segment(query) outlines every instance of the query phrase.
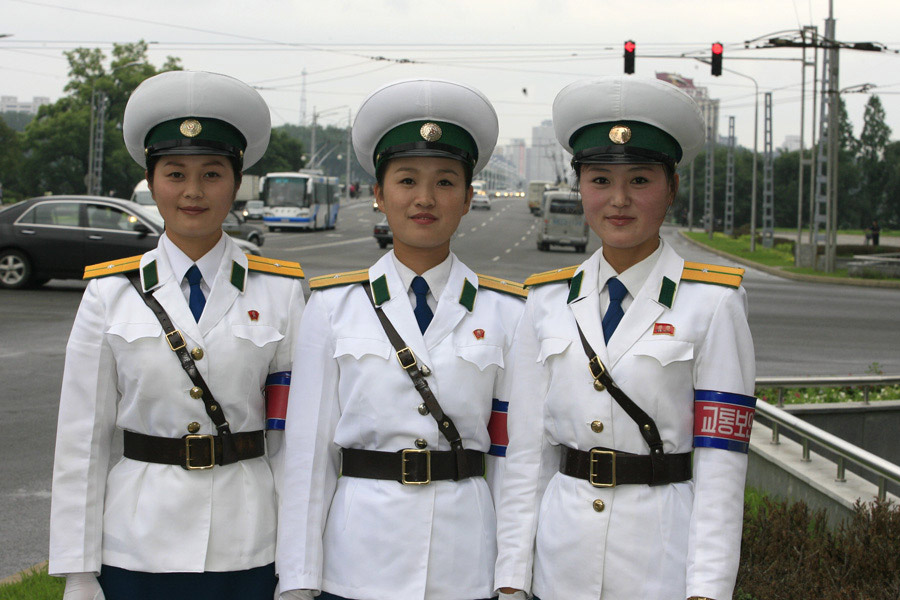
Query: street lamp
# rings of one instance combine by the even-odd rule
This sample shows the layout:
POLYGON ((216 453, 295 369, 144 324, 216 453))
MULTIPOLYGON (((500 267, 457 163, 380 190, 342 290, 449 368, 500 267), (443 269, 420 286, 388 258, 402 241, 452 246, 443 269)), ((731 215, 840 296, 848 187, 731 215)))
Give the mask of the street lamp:
MULTIPOLYGON (((105 115, 108 102, 108 95, 104 92, 97 92, 95 87, 98 76, 91 80, 91 119, 88 163, 89 168, 86 180, 87 194, 92 195, 101 195, 102 191, 103 146, 105 127, 105 115)), ((122 69, 145 64, 141 61, 133 61, 111 69, 108 74, 111 75, 122 69)))

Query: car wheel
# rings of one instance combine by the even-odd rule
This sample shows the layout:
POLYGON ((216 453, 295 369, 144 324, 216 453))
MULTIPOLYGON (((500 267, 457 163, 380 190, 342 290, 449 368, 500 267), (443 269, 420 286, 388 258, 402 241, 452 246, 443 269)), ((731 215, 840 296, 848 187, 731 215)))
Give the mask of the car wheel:
POLYGON ((29 259, 25 254, 17 250, 7 249, 0 252, 0 288, 11 289, 20 289, 29 285, 32 278, 32 267, 29 259))
POLYGON ((248 236, 247 241, 248 241, 258 246, 262 246, 260 238, 257 234, 252 234, 248 236))

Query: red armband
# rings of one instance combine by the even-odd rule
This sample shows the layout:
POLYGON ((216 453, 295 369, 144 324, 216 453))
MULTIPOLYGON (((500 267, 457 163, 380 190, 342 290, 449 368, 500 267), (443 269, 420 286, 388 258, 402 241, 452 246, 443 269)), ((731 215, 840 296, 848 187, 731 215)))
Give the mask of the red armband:
POLYGON ((492 404, 492 413, 488 425, 488 430, 491 440, 491 444, 489 454, 495 456, 505 457, 508 443, 507 419, 508 403, 497 399, 493 399, 492 404))
POLYGON ((272 373, 267 376, 265 389, 266 407, 267 430, 284 430, 291 376, 291 371, 272 373))
POLYGON ((694 415, 694 447, 704 447, 717 448, 745 453, 749 450, 750 435, 755 411, 756 397, 708 390, 695 390, 694 415))

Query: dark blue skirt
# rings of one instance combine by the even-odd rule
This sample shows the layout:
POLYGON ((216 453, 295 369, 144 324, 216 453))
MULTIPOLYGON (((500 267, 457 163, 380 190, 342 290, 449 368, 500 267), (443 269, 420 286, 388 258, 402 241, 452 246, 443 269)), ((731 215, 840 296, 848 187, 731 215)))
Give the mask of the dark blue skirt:
POLYGON ((242 571, 191 573, 151 573, 131 571, 103 564, 98 580, 107 600, 272 600, 277 581, 274 563, 264 566, 242 571))

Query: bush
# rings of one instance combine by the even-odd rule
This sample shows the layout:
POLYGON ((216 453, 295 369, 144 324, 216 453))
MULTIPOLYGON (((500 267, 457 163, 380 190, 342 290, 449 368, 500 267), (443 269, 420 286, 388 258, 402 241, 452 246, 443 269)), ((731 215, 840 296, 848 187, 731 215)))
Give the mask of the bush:
POLYGON ((807 598, 818 598, 838 600, 896 600, 900 595, 900 511, 889 502, 857 503, 852 517, 835 531, 827 529, 825 511, 811 511, 804 502, 790 503, 761 498, 750 493, 746 501, 740 566, 735 597, 742 600, 773 600, 807 598))

